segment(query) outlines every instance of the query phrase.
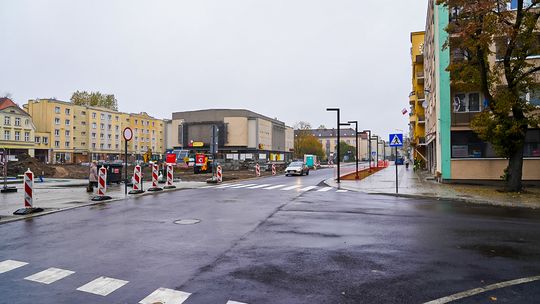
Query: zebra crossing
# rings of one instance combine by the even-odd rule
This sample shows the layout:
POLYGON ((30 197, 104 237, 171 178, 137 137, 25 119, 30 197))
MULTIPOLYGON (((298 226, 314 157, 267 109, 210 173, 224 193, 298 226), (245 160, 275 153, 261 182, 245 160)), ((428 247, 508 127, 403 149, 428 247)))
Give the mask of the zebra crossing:
POLYGON ((320 192, 326 192, 334 190, 334 192, 341 193, 349 192, 348 190, 340 189, 336 189, 332 187, 326 186, 315 186, 278 184, 259 184, 237 183, 230 183, 232 184, 209 185, 201 187, 201 189, 222 189, 226 190, 231 189, 242 189, 247 190, 260 189, 265 190, 288 191, 305 192, 309 191, 320 192))
MULTIPOLYGON (((130 281, 101 276, 75 289, 78 291, 91 294, 98 296, 105 297, 114 292, 116 292, 129 283, 130 281)), ((185 302, 192 294, 187 292, 160 287, 138 302, 140 304, 168 303, 181 304, 185 302)), ((59 282, 66 278, 76 274, 75 271, 52 267, 23 278, 25 280, 47 285, 59 282)), ((0 262, 0 284, 2 281, 2 274, 28 265, 30 263, 14 260, 5 260, 0 262)), ((225 304, 246 304, 246 303, 230 300, 225 304)))

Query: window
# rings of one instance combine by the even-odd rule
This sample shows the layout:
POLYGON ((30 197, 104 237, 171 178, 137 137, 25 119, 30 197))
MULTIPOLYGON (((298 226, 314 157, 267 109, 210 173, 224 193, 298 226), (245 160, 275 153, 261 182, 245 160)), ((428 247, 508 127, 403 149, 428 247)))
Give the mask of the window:
POLYGON ((540 88, 538 87, 533 89, 528 93, 526 94, 525 98, 529 103, 533 105, 540 106, 540 88))
POLYGON ((112 125, 109 124, 108 126, 108 130, 112 130, 112 125))
POLYGON ((55 129, 54 133, 56 137, 60 136, 60 130, 59 129, 55 129))
POLYGON ((115 135, 115 139, 118 140, 119 140, 119 135, 115 135))
POLYGON ((154 127, 155 126, 155 122, 152 122, 152 126, 154 127))
POLYGON ((86 112, 85 111, 81 111, 81 115, 86 115, 86 112))
POLYGON ((29 119, 25 119, 25 126, 28 126, 29 124, 29 119))
POLYGON ((92 112, 92 118, 95 119, 97 114, 94 112, 92 112))
POLYGON ((115 147, 116 150, 120 149, 119 148, 119 144, 116 144, 115 147))
POLYGON ((70 136, 70 130, 66 130, 65 132, 65 136, 68 137, 70 136))
POLYGON ((55 125, 60 125, 60 119, 59 118, 55 118, 55 125))
POLYGON ((70 115, 70 109, 68 108, 65 109, 65 114, 68 115, 70 115))
POLYGON ((119 121, 119 116, 115 116, 115 120, 118 121, 119 121))
POLYGON ((4 125, 11 125, 11 120, 9 116, 5 116, 4 119, 4 125))
POLYGON ((108 149, 111 149, 111 144, 108 144, 108 149))
POLYGON ((29 142, 30 140, 30 132, 25 132, 24 134, 24 138, 25 142, 29 142))
POLYGON ((482 108, 480 101, 480 93, 475 92, 473 93, 457 93, 454 95, 453 108, 454 112, 458 113, 473 112, 480 112, 482 108))
POLYGON ((113 135, 109 134, 108 135, 108 139, 111 139, 111 136, 113 135))
POLYGON ((92 143, 92 148, 95 149, 96 147, 96 143, 92 143))
POLYGON ((15 139, 16 141, 20 141, 20 131, 15 131, 15 139))
POLYGON ((105 126, 102 122, 100 125, 101 130, 104 130, 105 128, 105 126))
POLYGON ((529 129, 526 135, 524 149, 524 156, 527 157, 540 157, 540 129, 529 129))
POLYGON ((92 123, 92 129, 96 129, 97 125, 96 123, 92 123))
POLYGON ((48 144, 48 137, 43 137, 43 144, 48 144))
POLYGON ((100 133, 100 138, 103 139, 104 138, 104 134, 102 133, 100 133))
POLYGON ((92 133, 92 138, 95 139, 96 137, 96 133, 92 133))
POLYGON ((119 129, 119 126, 115 126, 115 129, 118 133, 119 129))
POLYGON ((10 140, 10 131, 8 130, 4 130, 4 140, 10 140))
POLYGON ((497 157, 491 145, 483 141, 472 131, 451 131, 451 158, 492 158, 497 157))
POLYGON ((108 116, 108 120, 111 120, 112 119, 112 115, 109 114, 108 116))
POLYGON ((81 125, 85 126, 87 124, 85 123, 87 122, 83 121, 82 120, 81 125))
POLYGON ((69 125, 68 126, 70 125, 70 120, 68 119, 65 120, 65 125, 69 125))
POLYGON ((60 142, 59 141, 55 141, 55 144, 54 144, 56 148, 59 148, 60 146, 60 142))
POLYGON ((16 117, 15 120, 15 126, 20 126, 20 122, 21 122, 19 117, 16 117))
POLYGON ((105 114, 101 114, 100 116, 103 121, 105 118, 105 114))
POLYGON ((65 142, 65 147, 68 148, 70 147, 70 142, 68 141, 65 142))
POLYGON ((35 138, 35 143, 38 143, 39 144, 41 140, 41 137, 37 136, 35 138))
POLYGON ((135 124, 138 124, 138 120, 136 118, 135 120, 135 124))
POLYGON ((56 114, 60 114, 60 107, 55 107, 55 112, 56 114))
POLYGON ((104 144, 102 142, 100 145, 100 149, 103 149, 104 148, 104 144))

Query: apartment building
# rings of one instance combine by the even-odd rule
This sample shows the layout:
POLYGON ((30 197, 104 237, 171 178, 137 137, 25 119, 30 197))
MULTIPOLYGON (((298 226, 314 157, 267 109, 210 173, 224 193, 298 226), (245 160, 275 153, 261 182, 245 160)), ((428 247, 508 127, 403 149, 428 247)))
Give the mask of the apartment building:
POLYGON ((133 114, 125 113, 99 107, 75 105, 69 102, 52 99, 29 100, 25 106, 26 110, 32 117, 37 130, 35 139, 36 149, 36 157, 44 161, 56 163, 75 163, 88 162, 92 160, 105 160, 110 161, 122 159, 124 154, 124 141, 121 133, 125 127, 131 127, 134 131, 134 139, 128 144, 128 153, 131 159, 140 159, 142 154, 151 149, 154 155, 159 158, 164 154, 163 135, 163 121, 152 117, 145 113, 133 114))
POLYGON ((426 154, 426 135, 425 128, 426 120, 424 108, 428 106, 425 97, 425 93, 424 84, 425 80, 424 71, 424 48, 425 32, 421 32, 413 32, 410 36, 411 45, 412 75, 412 90, 409 95, 410 111, 409 123, 410 131, 410 143, 413 151, 412 151, 415 162, 425 163, 427 160, 425 156, 426 154))
MULTIPOLYGON (((490 144, 481 140, 471 129, 471 121, 485 108, 484 99, 480 90, 461 91, 451 84, 451 74, 446 70, 451 60, 463 60, 463 53, 458 50, 443 47, 449 35, 445 30, 451 20, 452 16, 446 7, 436 4, 436 0, 429 0, 424 45, 424 66, 426 99, 427 103, 425 110, 426 119, 427 169, 442 182, 483 181, 492 181, 499 180, 508 164, 508 160, 498 157, 490 144)), ((527 181, 540 181, 540 129, 529 129, 525 145, 525 156, 523 168, 523 179, 527 181)), ((540 95, 535 92, 530 92, 526 97, 530 103, 540 106, 540 95)), ((491 65, 496 62, 501 45, 493 45, 496 51, 494 56, 489 57, 491 65)), ((530 57, 531 62, 540 60, 539 55, 530 57)), ((508 9, 514 9, 514 1, 508 9)))
POLYGON ((196 151, 209 152, 212 134, 212 126, 217 126, 219 130, 218 135, 219 157, 228 160, 286 161, 291 159, 294 143, 293 129, 282 122, 248 110, 240 109, 208 109, 202 110, 179 112, 173 113, 168 136, 173 142, 167 144, 170 148, 196 151))
POLYGON ((0 98, 0 149, 5 149, 7 154, 7 155, 15 157, 22 154, 27 154, 31 156, 35 155, 34 143, 35 127, 30 116, 9 98, 3 97, 5 98, 0 98))

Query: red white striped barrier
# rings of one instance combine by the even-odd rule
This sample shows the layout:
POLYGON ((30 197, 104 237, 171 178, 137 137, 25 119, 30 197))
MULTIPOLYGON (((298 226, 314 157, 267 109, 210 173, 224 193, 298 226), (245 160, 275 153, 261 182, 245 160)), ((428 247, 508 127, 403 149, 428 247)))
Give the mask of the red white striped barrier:
POLYGON ((136 165, 134 169, 133 182, 133 190, 130 191, 129 194, 139 194, 144 192, 142 185, 142 181, 141 166, 137 165, 136 165))
POLYGON ((166 175, 167 173, 166 186, 165 185, 164 189, 173 189, 177 187, 173 185, 174 175, 173 169, 174 169, 172 164, 167 164, 166 167, 166 175))
POLYGON ((152 163, 154 164, 151 164, 152 168, 152 187, 147 190, 150 191, 159 191, 164 190, 158 186, 158 175, 159 167, 156 163, 152 163))
POLYGON ((32 208, 33 206, 33 192, 34 178, 34 174, 28 169, 24 174, 24 204, 25 208, 32 208))
POLYGON ((106 186, 107 174, 107 170, 103 165, 98 171, 98 185, 97 196, 93 198, 92 197, 92 201, 101 201, 111 199, 111 197, 106 195, 107 185, 106 186))
POLYGON ((255 169, 257 178, 258 177, 259 177, 261 176, 260 167, 260 166, 257 162, 255 169))
POLYGON ((277 173, 275 164, 272 164, 272 175, 274 175, 274 177, 277 173))
POLYGON ((223 181, 222 170, 222 168, 219 164, 217 167, 217 182, 220 183, 223 181))

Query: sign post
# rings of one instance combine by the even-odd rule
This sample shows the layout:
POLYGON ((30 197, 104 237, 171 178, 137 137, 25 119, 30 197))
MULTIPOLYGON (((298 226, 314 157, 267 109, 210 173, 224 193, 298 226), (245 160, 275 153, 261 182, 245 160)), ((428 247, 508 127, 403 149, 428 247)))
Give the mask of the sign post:
POLYGON ((123 131, 123 135, 125 143, 125 155, 124 172, 125 180, 124 178, 125 190, 125 195, 127 195, 128 191, 128 170, 127 166, 128 160, 128 142, 132 139, 133 135, 133 131, 130 127, 126 127, 123 131))
POLYGON ((397 160, 398 156, 397 149, 398 151, 398 147, 403 147, 403 134, 390 134, 389 137, 389 146, 395 148, 395 165, 396 185, 396 194, 400 193, 399 192, 398 181, 398 164, 397 160))

